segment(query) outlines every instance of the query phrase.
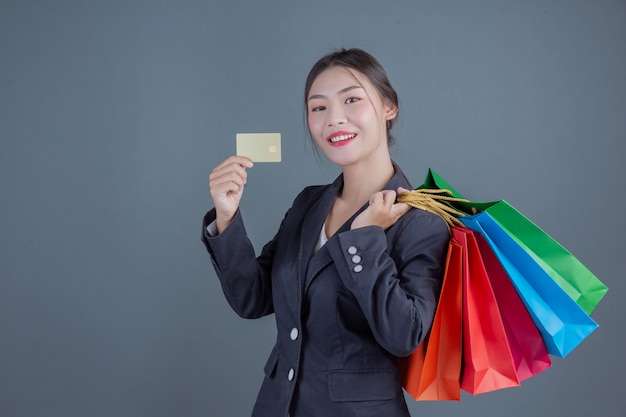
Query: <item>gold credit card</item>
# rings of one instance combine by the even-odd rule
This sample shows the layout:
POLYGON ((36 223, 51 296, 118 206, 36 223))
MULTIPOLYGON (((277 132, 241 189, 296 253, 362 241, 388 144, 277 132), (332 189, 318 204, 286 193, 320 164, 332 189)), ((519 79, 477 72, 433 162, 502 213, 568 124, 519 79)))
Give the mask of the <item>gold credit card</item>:
POLYGON ((244 156, 255 162, 281 162, 281 133, 236 133, 236 154, 239 156, 244 156))

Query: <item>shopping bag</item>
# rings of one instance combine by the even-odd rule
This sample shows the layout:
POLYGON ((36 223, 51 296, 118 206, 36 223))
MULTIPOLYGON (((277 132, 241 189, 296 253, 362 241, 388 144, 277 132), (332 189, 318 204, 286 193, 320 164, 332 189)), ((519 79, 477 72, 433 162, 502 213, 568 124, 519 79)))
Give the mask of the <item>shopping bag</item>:
MULTIPOLYGON (((398 201, 437 214, 446 222, 453 236, 462 240, 467 257, 463 254, 463 353, 461 367, 461 389, 476 393, 513 386, 551 366, 549 354, 565 357, 598 327, 589 315, 607 292, 607 287, 569 252, 504 200, 481 203, 467 201, 452 187, 430 169, 425 181, 416 190, 399 195, 398 201), (482 268, 471 265, 470 259, 477 259, 482 268), (482 325, 494 317, 502 322, 482 325), (514 375, 511 371, 509 357, 513 361, 514 375), (486 272, 487 280, 480 278, 483 273, 475 270, 486 272), (469 234, 460 225, 472 230, 469 234), (489 285, 492 292, 490 300, 488 289, 489 285)), ((420 348, 419 381, 424 374, 428 344, 420 348)))
POLYGON ((480 253, 480 257, 484 265, 499 308, 518 378, 521 382, 545 370, 551 366, 551 360, 541 335, 522 301, 501 264, 483 236, 476 232, 475 236, 480 253))
POLYGON ((516 241, 501 225, 492 218, 489 212, 485 211, 476 215, 460 217, 465 226, 480 233, 487 241, 512 282, 541 334, 549 353, 563 358, 569 353, 598 327, 588 314, 554 281, 534 258, 521 246, 516 241))
POLYGON ((399 359, 399 367, 404 388, 415 400, 460 400, 460 378, 462 355, 462 256, 460 244, 452 238, 449 244, 440 298, 428 338, 408 357, 399 359))
POLYGON ((514 387, 520 384, 497 302, 473 232, 467 228, 456 227, 452 229, 452 236, 460 242, 463 249, 463 366, 461 377, 461 389, 472 394, 484 393, 500 389, 514 387))
MULTIPOLYGON (((468 214, 485 211, 491 215, 509 235, 513 237, 516 243, 523 248, 542 269, 588 314, 592 312, 604 296, 608 290, 606 286, 599 279, 565 248, 504 200, 494 202, 480 203, 454 203, 455 207, 468 214)), ((430 169, 421 188, 448 189, 454 197, 461 198, 463 197, 442 178, 430 169)))

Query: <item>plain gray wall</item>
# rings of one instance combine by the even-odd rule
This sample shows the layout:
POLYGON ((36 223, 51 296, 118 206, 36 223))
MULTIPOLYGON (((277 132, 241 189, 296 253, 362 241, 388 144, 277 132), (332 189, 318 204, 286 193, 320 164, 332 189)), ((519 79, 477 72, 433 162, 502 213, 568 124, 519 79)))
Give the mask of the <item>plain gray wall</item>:
POLYGON ((305 185, 330 182, 338 172, 331 164, 316 161, 303 124, 302 89, 307 70, 317 58, 335 48, 358 46, 379 57, 400 95, 402 117, 393 156, 417 186, 431 166, 467 196, 478 201, 505 198, 582 260, 611 290, 593 314, 601 327, 565 359, 555 358, 553 367, 516 388, 478 396, 464 395, 460 403, 408 401, 413 416, 626 416, 624 333, 626 148, 626 1, 620 0, 371 1, 365 0, 276 1, 0 0, 0 417, 249 416, 262 378, 262 368, 275 336, 273 316, 250 322, 239 318, 228 308, 200 239, 200 220, 211 204, 207 184, 210 170, 234 150, 235 132, 282 132, 284 162, 257 165, 251 172, 242 208, 252 241, 259 249, 273 234, 296 193, 305 185))

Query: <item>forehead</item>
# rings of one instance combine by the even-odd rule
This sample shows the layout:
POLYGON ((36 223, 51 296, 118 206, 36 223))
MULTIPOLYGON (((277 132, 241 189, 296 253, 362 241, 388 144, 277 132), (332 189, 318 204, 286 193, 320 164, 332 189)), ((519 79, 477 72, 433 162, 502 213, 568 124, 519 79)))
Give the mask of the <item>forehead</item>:
POLYGON ((353 86, 358 86, 364 88, 368 93, 373 91, 372 86, 366 76, 359 71, 339 66, 333 66, 320 73, 315 79, 311 85, 309 96, 316 95, 330 95, 335 94, 348 87, 353 86))

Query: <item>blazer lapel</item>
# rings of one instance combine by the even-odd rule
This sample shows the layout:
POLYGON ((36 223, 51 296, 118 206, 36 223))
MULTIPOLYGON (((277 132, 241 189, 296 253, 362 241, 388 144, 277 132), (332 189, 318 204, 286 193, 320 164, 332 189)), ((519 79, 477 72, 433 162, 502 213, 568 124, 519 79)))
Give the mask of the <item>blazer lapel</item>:
POLYGON ((304 292, 305 294, 313 279, 317 276, 319 272, 332 262, 332 258, 328 250, 326 245, 323 245, 319 250, 311 259, 307 268, 305 277, 304 292))
POLYGON ((330 184, 317 201, 312 202, 311 206, 305 214, 300 235, 300 242, 298 263, 299 267, 299 276, 302 290, 304 290, 306 283, 310 263, 315 254, 314 251, 322 228, 329 211, 339 190, 343 184, 343 176, 341 175, 331 184, 330 184))

